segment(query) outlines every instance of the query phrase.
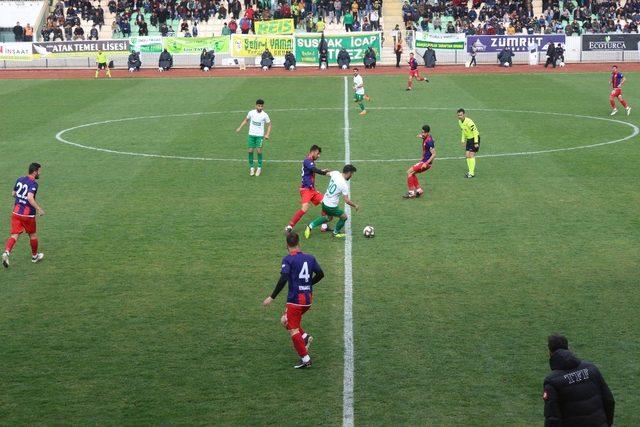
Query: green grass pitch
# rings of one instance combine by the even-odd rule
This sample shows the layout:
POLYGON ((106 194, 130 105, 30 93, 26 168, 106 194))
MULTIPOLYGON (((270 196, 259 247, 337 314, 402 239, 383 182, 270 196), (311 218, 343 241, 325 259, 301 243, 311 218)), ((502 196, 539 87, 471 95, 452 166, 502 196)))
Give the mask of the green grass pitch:
MULTIPOLYGON (((328 277, 316 287, 314 308, 305 316, 303 326, 315 335, 313 369, 301 372, 291 369, 297 358, 285 331, 279 326, 283 295, 267 310, 259 305, 274 286, 285 250, 282 229, 298 207, 300 164, 311 144, 322 145, 321 167, 340 167, 344 158, 344 82, 341 77, 311 78, 253 78, 0 81, 0 188, 4 193, 0 223, 4 241, 9 229, 12 184, 32 160, 43 164, 38 199, 47 213, 38 223, 44 262, 31 265, 25 238, 14 249, 11 268, 0 272, 0 419, 7 424, 90 424, 341 425, 342 419, 344 244, 318 232, 302 248, 318 257, 328 277), (258 97, 264 98, 275 128, 266 146, 264 174, 258 178, 249 178, 246 162, 246 130, 237 135, 234 130, 258 97), (65 132, 63 138, 74 143, 111 150, 172 156, 237 159, 222 161, 140 157, 82 149, 57 142, 55 133, 81 124, 145 116, 159 117, 105 123, 65 132)), ((627 117, 622 110, 613 122, 575 115, 609 119, 607 74, 485 75, 437 75, 407 94, 405 76, 364 77, 371 108, 367 117, 360 117, 349 92, 350 154, 358 170, 352 181, 352 198, 363 207, 352 217, 355 357, 355 420, 357 425, 533 425, 542 423, 542 380, 549 371, 545 337, 556 330, 567 334, 578 356, 598 363, 616 398, 617 425, 635 425, 640 404, 639 245, 638 138, 592 148, 541 154, 478 158, 475 180, 467 180, 454 110, 464 106, 482 134, 481 155, 562 149, 616 140, 633 134, 640 108, 627 117), (416 161, 371 162, 367 160, 420 158, 418 130, 430 123, 440 161, 419 179, 426 191, 424 199, 402 200, 406 169, 416 161), (376 226, 376 239, 364 239, 360 231, 368 224, 376 226)), ((630 73, 624 92, 635 109, 640 75, 630 73)), ((319 212, 313 207, 297 229, 319 212)), ((319 190, 324 191, 327 178, 317 177, 319 190)))

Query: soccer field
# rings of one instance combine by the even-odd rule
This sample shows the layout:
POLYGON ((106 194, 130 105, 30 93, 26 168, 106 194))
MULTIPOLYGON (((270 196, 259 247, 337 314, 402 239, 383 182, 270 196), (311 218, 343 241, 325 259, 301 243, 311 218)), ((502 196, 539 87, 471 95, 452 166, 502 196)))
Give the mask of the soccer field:
MULTIPOLYGON (((91 424, 342 425, 343 410, 345 286, 353 285, 354 391, 355 425, 530 425, 542 423, 542 380, 549 371, 546 337, 552 332, 564 332, 577 356, 598 364, 616 399, 616 425, 637 426, 640 403, 639 239, 638 142, 640 75, 628 73, 625 94, 635 111, 609 117, 607 74, 434 75, 429 84, 417 84, 413 92, 405 92, 406 76, 363 76, 371 102, 368 116, 360 117, 351 96, 351 77, 261 78, 67 80, 0 80, 0 185, 5 199, 0 225, 4 239, 8 236, 12 185, 33 160, 43 164, 38 199, 47 214, 37 222, 44 262, 30 264, 27 238, 21 238, 13 252, 11 268, 0 272, 0 420, 7 424, 91 424), (297 356, 279 322, 285 298, 283 292, 269 309, 260 306, 279 278, 280 260, 286 253, 283 228, 299 206, 300 165, 311 143, 323 147, 318 167, 339 168, 347 155, 358 169, 351 182, 352 199, 362 207, 350 220, 353 236, 350 255, 344 241, 316 231, 301 247, 318 258, 327 277, 315 287, 314 305, 302 323, 314 336, 312 369, 293 370, 297 356), (246 130, 234 131, 259 96, 274 125, 261 177, 249 177, 246 161, 246 130), (430 124, 438 155, 433 168, 419 177, 426 197, 403 201, 407 170, 422 154, 417 134, 423 124, 430 124), (483 135, 474 178, 468 181, 455 111, 463 106, 483 135), (375 226, 376 238, 366 240, 360 232, 366 224, 375 226)), ((298 232, 320 211, 314 206, 297 227, 298 232)), ((324 193, 328 179, 318 176, 317 188, 324 193)))

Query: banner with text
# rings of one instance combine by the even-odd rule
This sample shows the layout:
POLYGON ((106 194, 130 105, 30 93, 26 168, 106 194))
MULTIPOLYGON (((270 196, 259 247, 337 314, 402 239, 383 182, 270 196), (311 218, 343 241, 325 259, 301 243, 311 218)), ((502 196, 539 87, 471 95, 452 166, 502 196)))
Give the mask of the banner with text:
POLYGON ((503 36, 498 35, 488 36, 467 36, 467 52, 471 52, 473 46, 477 52, 499 52, 505 48, 510 48, 514 52, 528 52, 536 45, 539 52, 545 51, 550 43, 565 45, 566 40, 565 35, 525 35, 503 36))
POLYGON ((268 48, 271 53, 274 57, 283 57, 289 51, 293 52, 293 36, 272 36, 240 35, 234 34, 231 41, 232 49, 231 47, 232 56, 237 57, 256 57, 261 55, 268 48))
POLYGON ((293 19, 277 19, 279 20, 261 21, 255 21, 254 25, 255 27, 255 34, 260 35, 270 34, 273 35, 288 35, 293 34, 295 29, 293 19))
POLYGON ((87 41, 48 42, 36 42, 32 43, 33 53, 37 57, 55 57, 78 56, 89 56, 86 54, 93 54, 101 50, 106 53, 128 53, 130 49, 129 39, 121 40, 87 41))
POLYGON ((131 51, 134 51, 142 53, 158 53, 162 52, 163 48, 163 36, 142 36, 138 37, 129 37, 130 47, 131 51))
POLYGON ((415 47, 419 55, 422 55, 427 47, 431 47, 433 49, 456 50, 460 50, 464 49, 466 39, 464 34, 433 34, 425 32, 417 32, 415 39, 415 47))
MULTIPOLYGON (((369 32, 365 33, 350 33, 342 35, 331 35, 325 36, 328 49, 328 58, 329 62, 336 62, 339 51, 344 48, 349 54, 352 61, 361 61, 364 57, 364 53, 369 47, 373 48, 376 54, 376 58, 380 61, 381 47, 381 34, 377 32, 369 32)), ((321 34, 311 35, 303 34, 305 35, 296 35, 295 42, 295 55, 297 61, 305 63, 318 63, 319 59, 318 48, 321 38, 321 34)))
POLYGON ((25 42, 10 42, 6 43, 0 43, 0 60, 8 60, 29 61, 33 59, 32 53, 32 48, 31 43, 25 42))
POLYGON ((191 37, 167 37, 163 38, 163 47, 167 49, 170 54, 200 54, 203 49, 213 50, 217 53, 228 53, 230 38, 227 36, 218 36, 216 37, 199 37, 195 38, 191 37))
POLYGON ((639 49, 640 44, 640 34, 586 34, 581 36, 582 38, 582 51, 634 51, 639 49))

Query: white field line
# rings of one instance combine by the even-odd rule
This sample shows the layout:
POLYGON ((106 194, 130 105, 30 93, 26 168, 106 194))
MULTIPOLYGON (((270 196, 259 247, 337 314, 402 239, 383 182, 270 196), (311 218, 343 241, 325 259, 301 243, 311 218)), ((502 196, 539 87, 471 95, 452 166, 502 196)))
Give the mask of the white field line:
MULTIPOLYGON (((344 258, 344 321, 343 325, 344 345, 343 401, 343 427, 353 427, 354 423, 354 348, 353 325, 353 288, 352 265, 352 234, 351 219, 347 222, 345 231, 346 235, 345 239, 344 258)), ((344 134, 345 156, 345 163, 350 163, 349 116, 348 102, 349 94, 348 78, 344 76, 344 134)), ((351 211, 350 206, 345 204, 345 213, 351 218, 351 211)))
MULTIPOLYGON (((106 124, 138 120, 220 114, 244 114, 245 111, 235 111, 201 112, 132 117, 94 122, 80 125, 61 130, 55 136, 56 140, 62 143, 79 148, 106 153, 151 158, 199 161, 242 162, 247 160, 245 159, 202 157, 181 156, 121 151, 84 145, 63 138, 64 134, 77 129, 106 124)), ((539 114, 591 120, 596 120, 625 125, 633 129, 632 133, 625 137, 608 141, 578 146, 531 151, 525 151, 506 153, 495 153, 476 155, 480 158, 521 156, 545 154, 594 148, 613 144, 629 140, 640 134, 640 128, 631 123, 606 117, 600 117, 566 113, 518 110, 476 108, 467 111, 475 111, 532 114, 539 114)), ((448 107, 375 107, 368 110, 456 110, 448 107)), ((353 163, 374 162, 384 163, 393 162, 415 162, 417 158, 369 159, 354 160, 353 163)), ((311 108, 273 109, 272 112, 289 112, 331 110, 337 110, 341 108, 329 107, 311 108)), ((299 159, 289 160, 269 159, 268 163, 299 163, 299 159)), ((452 156, 450 157, 438 157, 438 161, 449 160, 459 160, 465 158, 461 156, 452 156)), ((345 160, 334 160, 324 159, 325 162, 344 162, 345 160)))

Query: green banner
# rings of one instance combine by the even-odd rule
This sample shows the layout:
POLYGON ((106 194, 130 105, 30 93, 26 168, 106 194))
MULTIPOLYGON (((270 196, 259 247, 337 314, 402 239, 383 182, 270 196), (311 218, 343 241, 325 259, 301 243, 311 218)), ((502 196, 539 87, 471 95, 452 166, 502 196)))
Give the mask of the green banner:
POLYGON ((295 29, 293 19, 277 19, 279 20, 261 21, 255 21, 255 34, 258 35, 268 34, 277 35, 288 35, 293 34, 295 29))
POLYGON ((428 47, 434 49, 457 50, 463 50, 465 47, 465 36, 462 34, 440 34, 416 33, 415 44, 415 48, 424 50, 428 47))
MULTIPOLYGON (((342 48, 346 49, 350 56, 352 61, 361 61, 364 57, 364 53, 369 47, 373 48, 376 54, 376 57, 379 61, 381 52, 381 33, 373 32, 355 34, 351 33, 347 35, 331 35, 325 36, 328 49, 328 59, 330 63, 337 60, 338 53, 342 48)), ((318 48, 321 38, 320 33, 316 35, 300 35, 295 37, 295 54, 297 62, 310 63, 317 63, 319 59, 318 52, 318 48)))
POLYGON ((162 52, 163 48, 163 38, 160 36, 142 36, 138 37, 129 37, 130 47, 132 51, 144 53, 158 53, 162 52))
POLYGON ((230 45, 229 44, 230 38, 227 36, 219 36, 215 37, 166 37, 162 39, 163 47, 167 49, 170 54, 190 54, 201 53, 203 49, 213 50, 217 53, 228 53, 230 45))

